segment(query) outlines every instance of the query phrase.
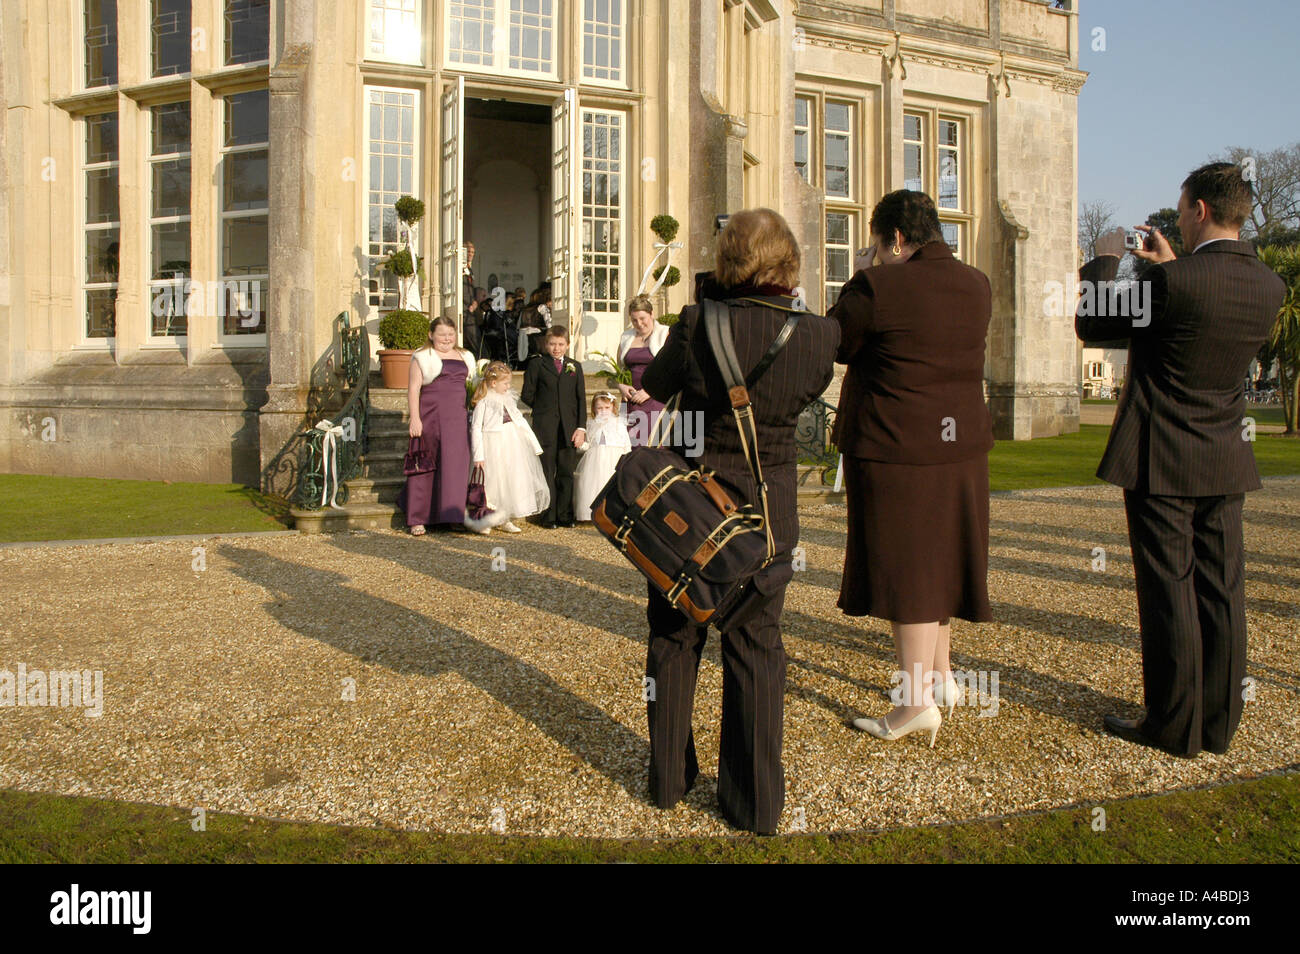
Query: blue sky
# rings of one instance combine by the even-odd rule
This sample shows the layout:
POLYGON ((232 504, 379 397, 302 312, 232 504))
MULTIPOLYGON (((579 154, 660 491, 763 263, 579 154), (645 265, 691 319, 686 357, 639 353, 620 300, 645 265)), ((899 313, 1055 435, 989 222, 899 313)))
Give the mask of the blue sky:
POLYGON ((1117 208, 1117 224, 1137 225, 1159 207, 1174 206, 1185 174, 1233 144, 1264 152, 1300 140, 1300 1, 1283 0, 1079 0, 1079 67, 1091 73, 1079 96, 1079 201, 1107 200, 1117 208), (1093 51, 1094 28, 1104 28, 1105 51, 1093 51))

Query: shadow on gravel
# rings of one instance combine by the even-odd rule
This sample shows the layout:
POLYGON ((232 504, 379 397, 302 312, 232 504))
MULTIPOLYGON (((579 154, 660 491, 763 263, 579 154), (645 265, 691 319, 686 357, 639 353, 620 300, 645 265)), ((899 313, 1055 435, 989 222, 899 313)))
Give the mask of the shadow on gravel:
MULTIPOLYGON (((572 694, 544 672, 461 631, 382 598, 348 588, 349 617, 317 616, 321 603, 337 601, 338 590, 353 582, 343 575, 300 566, 256 551, 225 544, 218 552, 230 559, 238 576, 277 595, 275 602, 266 606, 266 611, 284 626, 365 661, 378 663, 399 672, 434 676, 453 671, 532 724, 642 802, 651 803, 646 792, 648 742, 592 704, 572 694)), ((341 549, 370 556, 403 557, 422 564, 421 571, 429 572, 429 548, 420 549, 390 536, 339 534, 333 540, 341 549)), ((456 566, 438 568, 456 572, 456 566)))

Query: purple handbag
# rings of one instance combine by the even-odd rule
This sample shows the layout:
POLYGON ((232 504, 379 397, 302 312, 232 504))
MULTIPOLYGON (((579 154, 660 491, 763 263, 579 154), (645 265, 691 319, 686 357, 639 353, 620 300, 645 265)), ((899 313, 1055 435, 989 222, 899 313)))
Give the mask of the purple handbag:
POLYGON ((494 514, 487 504, 484 482, 484 474, 482 466, 476 464, 471 473, 467 490, 466 509, 466 520, 481 521, 491 518, 494 514))
POLYGON ((431 473, 436 470, 436 457, 428 448, 422 437, 411 437, 405 457, 403 469, 405 476, 410 476, 431 473))

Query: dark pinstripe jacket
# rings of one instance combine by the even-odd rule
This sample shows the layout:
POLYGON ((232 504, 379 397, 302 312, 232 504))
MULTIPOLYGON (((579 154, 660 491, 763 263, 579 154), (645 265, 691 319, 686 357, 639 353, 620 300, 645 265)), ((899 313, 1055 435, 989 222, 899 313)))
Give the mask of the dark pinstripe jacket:
MULTIPOLYGON (((1250 364, 1273 326, 1286 289, 1281 279, 1259 261, 1250 243, 1222 239, 1176 260, 1149 268, 1142 276, 1150 309, 1135 325, 1131 307, 1103 294, 1082 297, 1076 319, 1076 335, 1086 343, 1129 339, 1129 368, 1110 436, 1097 476, 1127 489, 1168 496, 1212 496, 1241 493, 1262 487, 1249 441, 1243 439, 1244 383, 1250 364)), ((1104 255, 1080 269, 1081 282, 1113 281, 1120 259, 1104 255)))
MULTIPOLYGON (((834 356, 840 339, 837 323, 823 316, 805 312, 787 344, 751 391, 759 448, 759 458, 768 492, 773 535, 779 551, 793 546, 798 540, 795 427, 801 410, 824 391, 832 378, 834 356)), ((698 306, 686 306, 642 380, 642 387, 655 399, 665 401, 683 389, 682 411, 703 413, 703 453, 697 463, 714 469, 752 503, 759 502, 741 446, 726 389, 702 328, 697 335, 698 306)), ((731 320, 737 358, 745 375, 755 367, 789 317, 789 311, 755 304, 731 307, 731 320)), ((794 299, 783 296, 772 299, 788 306, 794 299)))

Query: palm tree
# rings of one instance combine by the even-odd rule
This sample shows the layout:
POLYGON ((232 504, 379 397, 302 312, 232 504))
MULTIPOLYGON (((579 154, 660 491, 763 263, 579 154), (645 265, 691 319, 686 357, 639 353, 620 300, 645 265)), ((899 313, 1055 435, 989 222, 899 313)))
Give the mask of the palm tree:
POLYGON ((1262 247, 1257 251, 1261 260, 1286 282, 1287 290, 1269 341, 1278 360, 1286 436, 1296 436, 1300 430, 1297 426, 1297 405, 1300 400, 1300 245, 1262 247))

